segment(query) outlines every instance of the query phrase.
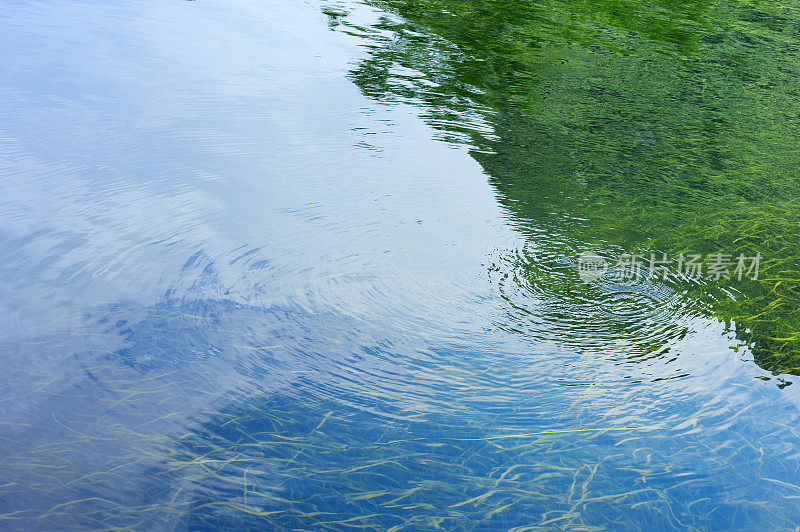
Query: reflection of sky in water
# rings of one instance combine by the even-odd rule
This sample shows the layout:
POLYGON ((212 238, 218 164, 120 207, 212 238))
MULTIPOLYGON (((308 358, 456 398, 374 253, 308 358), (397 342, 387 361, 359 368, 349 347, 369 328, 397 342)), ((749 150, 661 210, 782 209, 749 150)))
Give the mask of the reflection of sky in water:
MULTIPOLYGON (((798 519, 795 507, 794 393, 753 379, 762 375, 720 325, 663 287, 644 286, 633 291, 644 313, 613 314, 599 304, 547 290, 575 276, 574 267, 543 256, 541 278, 515 278, 515 248, 547 249, 560 235, 515 230, 478 165, 465 150, 439 141, 410 105, 388 106, 365 98, 345 76, 363 54, 364 40, 328 29, 317 5, 201 2, 109 6, 92 2, 31 3, 14 1, 0 13, 0 47, 13 51, 0 58, 0 355, 0 525, 12 527, 269 527, 342 528, 348 523, 375 526, 506 528, 528 524, 632 526, 785 526, 798 519)), ((354 15, 372 21, 376 13, 363 9, 354 15)))

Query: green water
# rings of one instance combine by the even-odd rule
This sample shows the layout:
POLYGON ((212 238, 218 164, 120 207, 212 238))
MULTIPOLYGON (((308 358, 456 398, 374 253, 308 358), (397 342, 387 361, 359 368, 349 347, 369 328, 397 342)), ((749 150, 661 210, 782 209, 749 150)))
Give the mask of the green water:
MULTIPOLYGON (((350 76, 367 95, 389 101, 401 100, 424 106, 427 119, 450 141, 467 143, 498 191, 500 200, 524 226, 560 233, 547 244, 584 250, 676 257, 683 253, 762 256, 759 278, 681 285, 684 294, 708 304, 715 315, 735 328, 741 340, 753 344, 758 364, 777 373, 799 372, 800 220, 797 208, 800 177, 800 59, 798 55, 800 6, 752 2, 594 2, 388 1, 374 4, 400 14, 404 20, 385 20, 371 29, 386 31, 350 76), (471 126, 467 113, 477 109, 492 133, 471 126)), ((325 9, 332 23, 355 33, 371 31, 351 24, 332 1, 325 9)), ((542 265, 535 260, 522 261, 526 275, 535 275, 542 265)), ((568 290, 586 291, 579 283, 568 290)))

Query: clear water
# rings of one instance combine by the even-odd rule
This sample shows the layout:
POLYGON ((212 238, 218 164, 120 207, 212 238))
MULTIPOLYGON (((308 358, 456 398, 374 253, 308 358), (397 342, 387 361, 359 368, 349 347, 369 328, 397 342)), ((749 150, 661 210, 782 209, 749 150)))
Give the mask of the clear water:
MULTIPOLYGON (((717 196, 752 203, 790 206, 795 152, 791 112, 779 119, 752 107, 760 90, 729 78, 745 69, 785 72, 776 101, 794 102, 792 31, 797 11, 786 5, 780 15, 745 4, 688 6, 562 3, 548 11, 539 4, 328 3, 279 1, 115 2, 9 0, 0 9, 0 469, 0 529, 122 529, 412 530, 793 529, 800 520, 799 397, 787 370, 764 363, 765 344, 752 344, 721 302, 720 287, 656 281, 580 283, 574 260, 585 249, 615 252, 642 247, 713 249, 730 243, 676 222, 711 213, 728 223, 717 196), (754 171, 740 146, 775 154, 754 171), (749 45, 760 34, 760 60, 730 51, 749 45), (721 176, 748 168, 751 176, 732 188, 721 176), (684 94, 700 78, 710 93, 684 94), (719 70, 713 53, 731 59, 729 70, 719 70), (714 132, 708 125, 734 122, 735 129, 714 132)), ((725 291, 741 322, 762 314, 748 306, 747 287, 725 291)), ((768 229, 781 249, 795 218, 784 214, 768 229)))

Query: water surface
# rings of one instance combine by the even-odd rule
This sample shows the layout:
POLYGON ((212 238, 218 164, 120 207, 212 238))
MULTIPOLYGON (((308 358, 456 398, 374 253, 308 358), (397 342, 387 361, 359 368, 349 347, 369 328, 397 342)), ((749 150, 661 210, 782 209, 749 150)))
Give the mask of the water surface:
POLYGON ((795 242, 792 190, 796 179, 796 9, 708 2, 686 4, 387 2, 32 2, 12 0, 0 13, 0 65, 0 525, 5 529, 342 529, 408 530, 793 529, 799 520, 798 397, 793 385, 795 242), (760 249, 767 259, 762 283, 687 283, 677 279, 581 283, 575 261, 580 252, 734 251, 760 249))

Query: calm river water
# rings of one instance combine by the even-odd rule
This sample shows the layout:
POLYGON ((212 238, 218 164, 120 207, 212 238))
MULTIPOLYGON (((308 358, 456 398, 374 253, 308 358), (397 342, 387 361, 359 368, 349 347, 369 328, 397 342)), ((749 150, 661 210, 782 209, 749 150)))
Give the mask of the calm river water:
MULTIPOLYGON (((780 209, 753 241, 766 267, 790 253, 797 160, 797 9, 707 2, 628 5, 617 3, 386 2, 270 0, 127 1, 5 1, 0 9, 0 449, 0 528, 7 530, 125 529, 412 530, 794 529, 800 521, 800 397, 782 350, 751 337, 762 315, 792 299, 758 292, 747 283, 608 275, 588 284, 579 277, 578 256, 586 250, 610 259, 626 253, 741 252, 736 223, 757 219, 745 209, 780 209)), ((785 337, 792 306, 778 323, 785 337)))

